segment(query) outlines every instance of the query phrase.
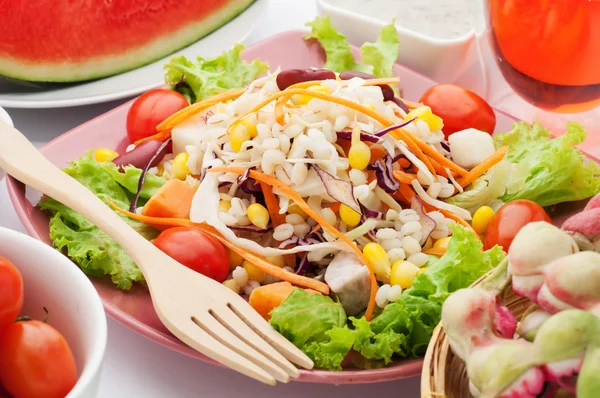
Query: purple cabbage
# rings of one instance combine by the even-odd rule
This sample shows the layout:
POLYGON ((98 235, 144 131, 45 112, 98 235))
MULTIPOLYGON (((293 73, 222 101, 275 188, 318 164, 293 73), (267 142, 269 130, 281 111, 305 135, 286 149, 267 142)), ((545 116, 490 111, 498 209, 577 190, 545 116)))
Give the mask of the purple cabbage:
POLYGON ((401 108, 404 112, 409 113, 409 109, 408 108, 400 98, 396 97, 394 97, 391 101, 401 108))
POLYGON ((305 253, 305 254, 302 258, 299 265, 296 270, 295 273, 299 275, 305 275, 308 270, 310 263, 308 260, 308 253, 305 253))
POLYGON ((353 193, 353 187, 351 183, 336 177, 315 164, 311 165, 316 172, 324 186, 328 194, 335 200, 347 206, 358 213, 362 215, 361 209, 356 200, 353 193))
POLYGON ((374 164, 369 166, 369 169, 375 170, 377 181, 377 185, 381 188, 386 192, 391 194, 395 192, 400 188, 400 184, 393 176, 393 160, 391 156, 387 155, 382 159, 377 160, 374 164))
POLYGON ((396 130, 405 126, 413 122, 416 118, 412 118, 402 123, 390 126, 375 133, 374 132, 374 136, 381 137, 394 130, 396 130))
POLYGON ((283 249, 290 245, 297 245, 304 246, 321 243, 325 242, 325 238, 320 231, 315 231, 317 232, 312 232, 308 234, 303 238, 298 237, 297 235, 293 235, 293 236, 286 240, 281 242, 278 247, 279 249, 283 249))
POLYGON ((437 225, 435 221, 424 212, 423 205, 419 198, 415 195, 411 200, 411 209, 415 210, 418 215, 419 215, 422 228, 422 236, 420 241, 421 247, 425 244, 430 235, 435 229, 437 225))
POLYGON ((241 190, 245 193, 251 195, 262 192, 259 184, 253 179, 249 178, 250 169, 247 169, 242 175, 238 177, 237 182, 241 190))
POLYGON ((218 184, 218 188, 221 188, 232 184, 232 182, 228 181, 223 181, 225 182, 221 182, 218 184))
POLYGON ((137 203, 144 185, 146 176, 148 171, 159 157, 161 154, 164 156, 163 152, 173 139, 169 138, 159 146, 153 156, 149 159, 147 163, 143 168, 139 179, 136 193, 132 199, 129 210, 131 213, 135 213, 137 207, 137 203))
POLYGON ((370 218, 383 219, 384 214, 380 212, 372 210, 367 209, 366 208, 365 213, 366 218, 370 218))
MULTIPOLYGON (((375 135, 362 132, 361 131, 360 136, 361 141, 365 141, 373 143, 377 143, 381 142, 381 139, 375 135)), ((337 132, 337 137, 341 139, 351 140, 352 136, 352 132, 350 131, 340 131, 342 132, 337 132)))

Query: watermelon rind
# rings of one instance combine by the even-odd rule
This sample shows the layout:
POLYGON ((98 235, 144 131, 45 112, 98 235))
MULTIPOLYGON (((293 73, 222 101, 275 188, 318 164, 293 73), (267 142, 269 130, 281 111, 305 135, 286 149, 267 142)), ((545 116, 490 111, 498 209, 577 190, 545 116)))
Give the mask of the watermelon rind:
POLYGON ((25 61, 7 56, 0 56, 0 74, 14 79, 30 81, 61 83, 68 83, 92 80, 114 75, 138 68, 156 61, 176 52, 184 48, 215 31, 232 20, 246 10, 255 0, 231 0, 227 5, 198 21, 187 25, 179 30, 157 39, 145 45, 130 50, 123 54, 96 57, 83 62, 72 62, 50 63, 25 61))

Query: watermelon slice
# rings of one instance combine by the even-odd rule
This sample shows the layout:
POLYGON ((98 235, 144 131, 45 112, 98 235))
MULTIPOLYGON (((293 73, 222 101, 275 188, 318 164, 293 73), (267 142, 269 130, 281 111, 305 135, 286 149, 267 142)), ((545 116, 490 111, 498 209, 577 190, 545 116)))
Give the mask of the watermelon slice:
POLYGON ((22 80, 53 82, 74 82, 109 76, 145 65, 183 48, 221 27, 246 9, 255 0, 79 0, 71 1, 35 0, 12 0, 7 9, 0 13, 0 74, 22 80))

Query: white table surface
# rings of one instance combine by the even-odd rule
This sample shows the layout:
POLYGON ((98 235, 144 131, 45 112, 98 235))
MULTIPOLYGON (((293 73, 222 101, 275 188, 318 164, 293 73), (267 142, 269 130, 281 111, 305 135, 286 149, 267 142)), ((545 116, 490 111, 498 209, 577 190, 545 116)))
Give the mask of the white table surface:
MULTIPOLYGON (((166 349, 123 327, 109 318, 108 323, 108 343, 99 394, 99 398, 142 397, 146 398, 161 397, 254 397, 319 398, 380 396, 401 397, 419 397, 419 377, 373 385, 359 385, 339 386, 296 383, 271 387, 256 382, 232 371, 211 366, 166 349)), ((24 133, 37 145, 41 145, 76 126, 115 107, 124 101, 106 103, 82 107, 44 110, 28 109, 7 109, 18 129, 24 133)), ((300 28, 316 16, 316 7, 312 0, 272 0, 264 19, 245 43, 250 44, 286 30, 300 28)), ((0 226, 24 232, 7 196, 5 184, 3 180, 0 186, 0 226)))

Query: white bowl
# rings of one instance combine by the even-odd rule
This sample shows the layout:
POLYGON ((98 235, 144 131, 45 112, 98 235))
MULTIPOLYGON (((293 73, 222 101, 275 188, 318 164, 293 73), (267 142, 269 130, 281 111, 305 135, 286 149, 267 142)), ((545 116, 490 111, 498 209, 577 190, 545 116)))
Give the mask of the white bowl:
MULTIPOLYGON (((460 84, 480 94, 485 94, 484 82, 473 74, 482 74, 476 30, 480 31, 481 20, 473 21, 474 28, 462 36, 451 39, 441 39, 424 35, 395 23, 400 40, 400 51, 398 59, 398 63, 421 73, 437 82, 460 84)), ((320 15, 328 15, 338 30, 346 36, 351 43, 358 45, 368 41, 372 42, 376 40, 382 27, 391 22, 381 20, 356 13, 344 8, 330 4, 327 0, 317 0, 317 7, 320 15)), ((474 2, 474 6, 480 6, 479 2, 474 2)))
POLYGON ((78 382, 67 397, 72 398, 91 398, 97 395, 102 364, 106 346, 107 332, 106 318, 99 296, 91 283, 81 270, 67 258, 51 247, 26 235, 0 227, 0 255, 10 261, 19 269, 24 281, 24 307, 22 313, 37 319, 44 319, 43 306, 49 310, 48 323, 62 333, 74 354, 79 375, 78 382))

